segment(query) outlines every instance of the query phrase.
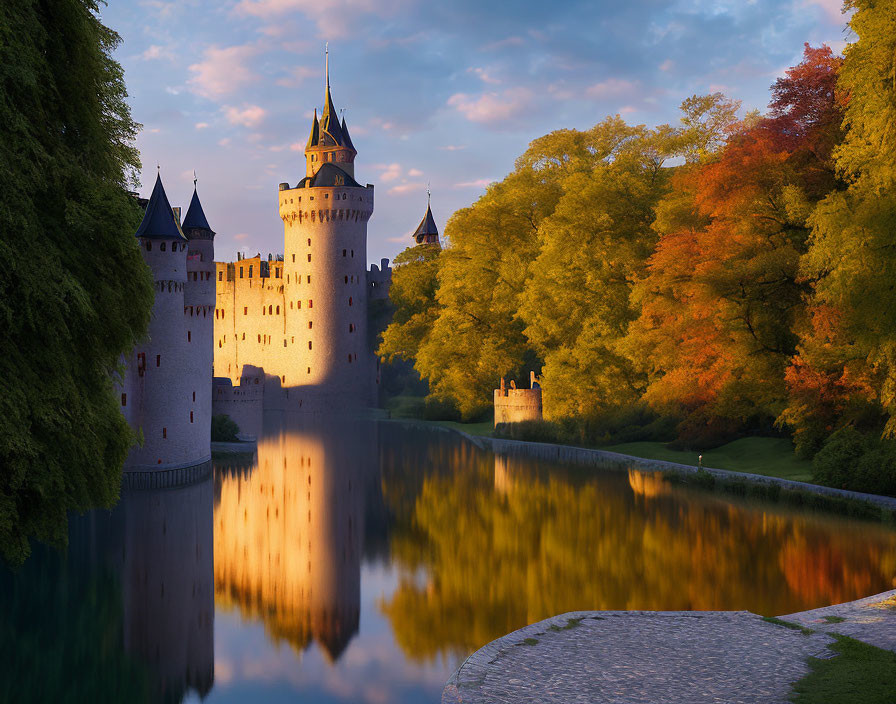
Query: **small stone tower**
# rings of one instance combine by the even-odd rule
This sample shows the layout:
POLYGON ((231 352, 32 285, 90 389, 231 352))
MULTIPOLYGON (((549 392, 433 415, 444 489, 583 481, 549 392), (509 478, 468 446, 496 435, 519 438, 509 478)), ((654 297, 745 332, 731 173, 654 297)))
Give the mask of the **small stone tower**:
POLYGON ((367 341, 367 223, 373 213, 374 185, 363 186, 354 179, 354 159, 357 153, 351 141, 345 121, 338 121, 331 95, 327 68, 324 108, 320 119, 315 115, 306 148, 306 176, 294 187, 281 182, 279 193, 279 211, 285 230, 283 273, 284 313, 279 322, 282 327, 272 342, 281 354, 266 356, 263 365, 267 373, 280 377, 284 386, 306 386, 303 396, 314 396, 322 407, 332 410, 345 406, 370 404, 369 380, 375 373, 375 362, 367 341))
POLYGON ((121 387, 121 405, 124 416, 132 427, 142 432, 143 444, 133 447, 125 463, 126 470, 174 469, 192 466, 210 459, 209 411, 211 390, 209 352, 199 348, 204 344, 211 348, 211 336, 196 334, 197 308, 205 308, 205 318, 209 316, 208 306, 198 302, 204 297, 191 286, 188 294, 188 241, 176 219, 158 175, 136 236, 145 262, 151 269, 154 281, 155 297, 148 333, 126 360, 126 368, 121 387), (196 374, 201 363, 207 363, 207 374, 196 374), (194 314, 188 314, 187 298, 193 300, 194 314))
POLYGON ((214 232, 210 227, 200 202, 194 177, 194 192, 181 228, 188 241, 186 265, 187 276, 184 299, 184 318, 187 329, 187 342, 191 349, 186 362, 196 393, 192 411, 192 419, 198 433, 205 438, 210 438, 212 373, 214 350, 214 313, 216 297, 214 250, 214 232))
POLYGON ((430 195, 428 192, 428 198, 427 209, 424 217, 413 235, 417 245, 428 244, 441 248, 439 237, 439 232, 434 220, 431 209, 430 195))

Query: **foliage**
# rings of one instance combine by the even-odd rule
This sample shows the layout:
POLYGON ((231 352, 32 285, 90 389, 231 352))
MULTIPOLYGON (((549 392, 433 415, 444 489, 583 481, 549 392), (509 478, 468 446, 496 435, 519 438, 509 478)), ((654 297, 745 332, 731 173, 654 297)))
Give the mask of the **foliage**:
POLYGON ((896 690, 896 654, 845 636, 833 634, 837 642, 827 646, 836 653, 836 657, 824 658, 813 658, 809 660, 811 672, 792 686, 794 694, 792 700, 797 704, 849 704, 855 702, 866 704, 887 704, 893 701, 896 690))
POLYGON ((211 422, 211 441, 216 442, 234 442, 238 441, 239 426, 226 414, 212 415, 211 422))
POLYGON ((812 236, 802 264, 802 275, 813 284, 813 304, 833 322, 807 330, 802 338, 798 362, 802 374, 794 379, 800 394, 800 403, 789 420, 801 431, 816 437, 854 421, 855 414, 877 404, 887 415, 884 431, 891 436, 896 430, 896 331, 892 323, 896 310, 896 295, 891 284, 896 273, 896 256, 891 243, 896 226, 896 141, 893 130, 896 123, 896 19, 889 4, 863 0, 849 0, 845 5, 855 10, 849 23, 858 40, 847 47, 838 85, 846 103, 844 114, 845 139, 834 151, 837 167, 849 184, 848 189, 831 192, 811 216, 812 236))
POLYGON ((655 226, 660 239, 647 265, 647 274, 636 286, 632 297, 640 312, 623 347, 649 377, 644 399, 658 411, 684 416, 679 434, 688 442, 705 445, 729 438, 745 426, 767 424, 781 413, 786 403, 785 372, 797 345, 793 328, 803 320, 805 284, 798 279, 800 257, 805 251, 811 205, 836 185, 830 158, 832 143, 837 139, 840 114, 834 89, 839 61, 826 46, 816 50, 807 45, 803 62, 773 86, 772 115, 726 127, 730 137, 723 147, 675 174, 671 193, 658 205, 655 226))
POLYGON ((896 495, 896 441, 888 439, 881 439, 875 435, 863 434, 848 425, 832 434, 813 459, 813 481, 838 488, 870 493, 896 495))
POLYGON ((11 0, 0 8, 0 107, 0 251, 0 318, 4 331, 0 346, 0 553, 9 560, 22 561, 29 552, 28 537, 59 543, 66 541, 66 512, 113 504, 117 496, 122 464, 133 438, 113 394, 113 371, 147 326, 153 298, 152 283, 133 236, 141 216, 136 201, 127 195, 139 164, 133 141, 138 128, 129 114, 122 69, 111 57, 120 37, 100 23, 95 0, 63 0, 58 2, 11 0))

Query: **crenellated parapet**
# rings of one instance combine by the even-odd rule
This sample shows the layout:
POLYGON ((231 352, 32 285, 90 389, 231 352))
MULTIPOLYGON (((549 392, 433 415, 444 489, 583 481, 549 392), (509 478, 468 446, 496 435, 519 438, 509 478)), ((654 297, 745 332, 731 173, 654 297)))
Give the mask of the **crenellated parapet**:
POLYGON ((505 379, 501 377, 500 388, 494 391, 494 401, 495 427, 500 423, 511 423, 527 421, 539 421, 543 419, 542 392, 538 379, 534 371, 530 373, 530 389, 517 388, 515 381, 511 380, 509 387, 505 384, 505 379))

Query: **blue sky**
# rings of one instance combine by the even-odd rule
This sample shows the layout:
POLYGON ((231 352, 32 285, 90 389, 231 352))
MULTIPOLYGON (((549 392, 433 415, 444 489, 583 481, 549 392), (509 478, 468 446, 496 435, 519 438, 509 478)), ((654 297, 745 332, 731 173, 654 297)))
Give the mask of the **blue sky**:
POLYGON ((402 251, 425 210, 427 182, 433 191, 433 212, 441 230, 452 212, 477 200, 489 182, 503 178, 532 139, 559 128, 587 128, 610 114, 621 114, 629 123, 653 125, 678 121, 677 105, 687 96, 719 90, 743 101, 744 109, 767 107, 769 85, 787 67, 799 61, 804 41, 843 49, 847 36, 839 0, 634 0, 534 1, 310 0, 110 0, 101 17, 124 39, 115 56, 123 64, 134 118, 144 126, 137 143, 143 159, 142 192, 148 195, 159 163, 171 204, 188 205, 195 167, 206 214, 216 234, 216 259, 231 260, 239 249, 250 254, 283 251, 283 229, 277 213, 277 184, 304 177, 304 149, 314 107, 320 108, 324 97, 324 43, 329 40, 331 85, 336 107, 343 109, 357 150, 356 179, 377 185, 375 211, 369 225, 368 259, 373 263, 402 251))

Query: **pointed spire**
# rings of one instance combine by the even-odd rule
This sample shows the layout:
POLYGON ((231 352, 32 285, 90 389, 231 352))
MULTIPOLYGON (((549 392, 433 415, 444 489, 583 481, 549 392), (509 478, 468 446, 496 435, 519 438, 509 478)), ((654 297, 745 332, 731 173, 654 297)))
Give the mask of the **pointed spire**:
POLYGON ((341 124, 341 128, 343 135, 344 141, 343 145, 351 149, 356 151, 353 145, 346 123, 344 113, 343 115, 341 124))
POLYGON ((159 168, 156 181, 142 220, 135 234, 139 238, 170 239, 185 239, 175 218, 173 212, 161 181, 159 168))
POLYGON ((314 146, 318 145, 320 138, 320 131, 316 108, 315 107, 311 131, 308 141, 306 145, 306 150, 314 146))
POLYGON ((182 225, 182 230, 202 230, 210 232, 214 234, 210 227, 201 205, 196 187, 197 180, 194 173, 194 192, 188 209, 182 225))
POLYGON ((430 192, 427 188, 428 201, 426 213, 412 236, 418 244, 427 243, 439 243, 439 232, 434 220, 431 209, 430 200, 430 192))
POLYGON ((344 140, 334 104, 331 95, 329 79, 329 61, 328 44, 327 42, 325 54, 325 65, 326 85, 324 106, 320 121, 320 141, 323 146, 343 146, 344 140))

